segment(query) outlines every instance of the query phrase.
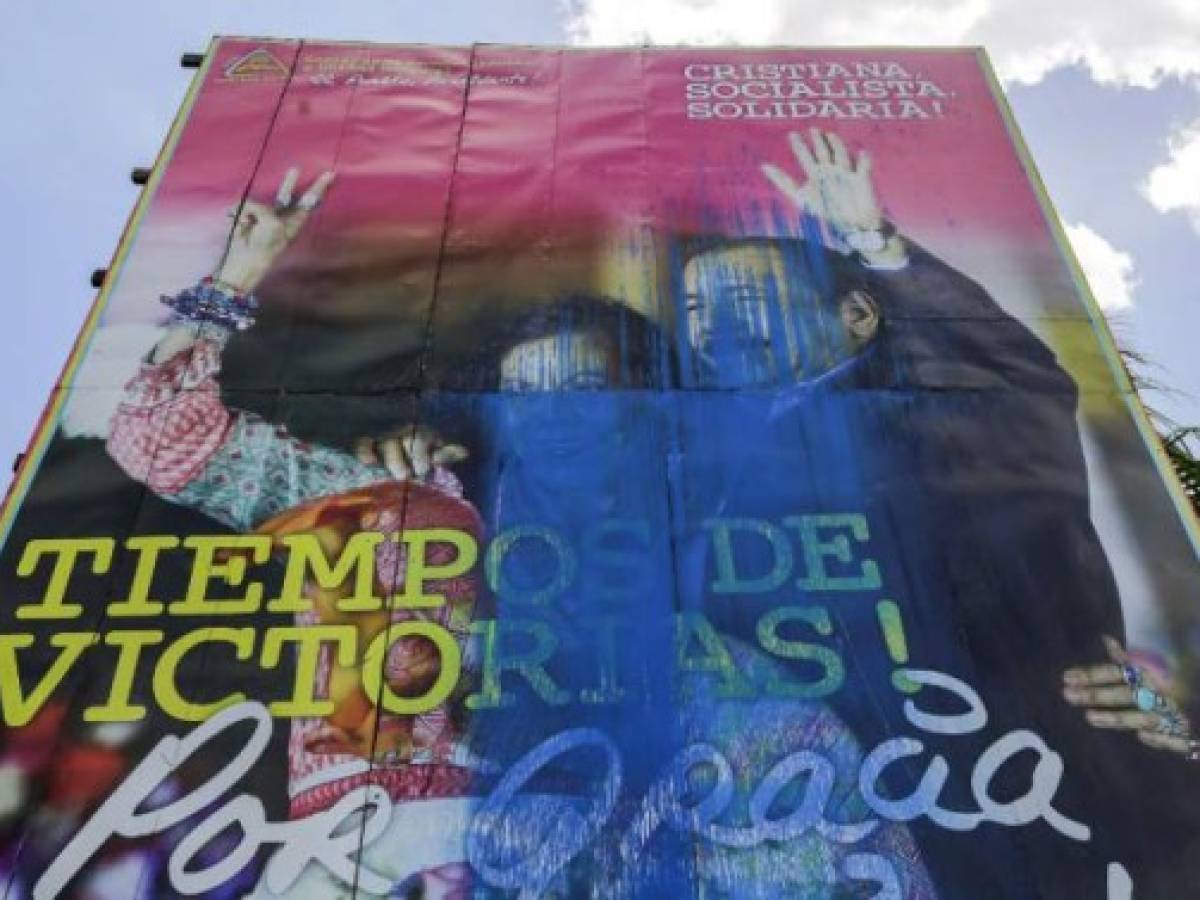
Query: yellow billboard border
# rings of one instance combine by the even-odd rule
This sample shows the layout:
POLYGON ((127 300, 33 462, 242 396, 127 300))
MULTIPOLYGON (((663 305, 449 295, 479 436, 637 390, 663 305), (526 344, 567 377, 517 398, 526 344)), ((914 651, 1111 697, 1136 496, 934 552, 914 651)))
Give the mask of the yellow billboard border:
POLYGON ((1083 302, 1099 344, 1125 403, 1166 487, 1194 551, 1200 558, 1200 518, 1185 491, 1121 359, 1108 321, 1096 300, 1023 136, 985 48, 977 47, 975 51, 1010 139, 1037 198, 1043 215, 1055 239, 1060 255, 1070 271, 1077 294, 1083 302))
POLYGON ((0 548, 6 546, 14 520, 39 470, 47 448, 58 426, 63 407, 70 394, 74 377, 87 351, 137 236, 141 224, 152 203, 163 176, 176 148, 215 58, 220 38, 212 38, 204 60, 194 76, 156 158, 149 178, 124 228, 103 283, 92 304, 54 387, 51 398, 43 410, 26 450, 17 474, 11 483, 0 511, 0 548))

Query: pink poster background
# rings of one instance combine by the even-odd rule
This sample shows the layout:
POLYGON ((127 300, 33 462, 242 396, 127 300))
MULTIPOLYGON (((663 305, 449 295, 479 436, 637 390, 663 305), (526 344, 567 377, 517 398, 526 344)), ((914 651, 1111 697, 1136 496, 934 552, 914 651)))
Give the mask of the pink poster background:
POLYGON ((214 46, 205 80, 104 312, 105 324, 162 321, 160 298, 212 272, 221 259, 234 211, 246 197, 270 204, 287 169, 301 169, 301 190, 324 170, 337 173, 326 198, 260 291, 263 304, 283 304, 329 324, 420 336, 428 326, 436 347, 470 347, 472 314, 493 305, 513 306, 577 289, 617 297, 651 312, 666 307, 662 235, 715 231, 731 234, 800 233, 799 216, 761 173, 768 162, 800 176, 787 136, 814 127, 838 133, 853 154, 868 150, 885 215, 902 233, 982 284, 1006 311, 1026 322, 1051 347, 1081 388, 1081 432, 1089 462, 1093 518, 1118 578, 1133 638, 1147 647, 1170 644, 1157 599, 1177 593, 1194 557, 1174 501, 1148 455, 1131 408, 1036 195, 976 50, 655 48, 579 50, 496 46, 453 48, 223 39, 214 46), (720 81, 756 96, 770 90, 810 91, 813 116, 763 116, 771 102, 740 98, 742 116, 689 117, 689 84, 720 81), (854 92, 882 94, 866 108, 848 106, 854 92), (1165 556, 1188 560, 1173 576, 1158 563, 1165 556), (1146 543, 1146 521, 1170 542, 1146 543))
POLYGON ((980 277, 1015 281, 1011 304, 1019 317, 1085 316, 1009 137, 975 51, 831 50, 781 49, 723 51, 694 49, 569 51, 512 47, 444 48, 249 42, 229 39, 218 46, 205 85, 140 233, 138 249, 109 309, 111 320, 149 316, 147 302, 212 268, 228 231, 228 213, 245 196, 269 202, 288 167, 299 166, 305 181, 330 168, 338 178, 310 229, 289 253, 292 264, 311 270, 352 266, 383 256, 395 261, 416 296, 429 295, 438 253, 512 247, 523 259, 552 258, 563 246, 642 226, 669 232, 767 233, 793 228, 792 211, 759 171, 764 161, 798 172, 786 134, 815 127, 837 132, 854 152, 869 150, 884 211, 901 230, 980 277), (711 73, 724 66, 790 66, 801 78, 776 77, 786 91, 798 80, 815 93, 833 92, 833 105, 808 118, 688 118, 688 75, 711 73), (870 81, 883 85, 889 107, 873 103, 873 119, 847 108, 847 95, 870 81), (254 51, 271 53, 279 68, 251 79, 237 74, 236 63, 254 51), (937 93, 916 100, 924 115, 897 116, 900 101, 924 81, 937 93), (891 77, 857 78, 860 63, 891 77))

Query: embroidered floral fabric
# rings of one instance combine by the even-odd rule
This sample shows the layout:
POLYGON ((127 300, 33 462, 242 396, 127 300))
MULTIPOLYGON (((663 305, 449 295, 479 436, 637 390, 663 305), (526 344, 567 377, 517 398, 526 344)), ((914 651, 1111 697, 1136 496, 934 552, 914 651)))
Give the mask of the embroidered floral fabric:
MULTIPOLYGON (((194 346, 160 363, 145 362, 127 386, 112 423, 107 450, 122 469, 166 500, 201 511, 234 530, 247 533, 285 511, 304 503, 395 480, 384 466, 363 463, 352 454, 298 440, 284 428, 253 414, 225 407, 217 378, 227 333, 211 325, 198 325, 194 346)), ((375 762, 320 744, 329 726, 324 718, 293 718, 289 746, 289 787, 294 814, 305 815, 334 803, 340 796, 369 780, 385 787, 396 799, 463 795, 470 784, 469 753, 463 742, 462 722, 448 706, 458 698, 421 715, 412 723, 409 750, 402 758, 393 753, 375 762)), ((440 609, 424 611, 394 610, 392 622, 422 617, 437 621, 453 633, 464 651, 464 669, 475 666, 467 643, 476 590, 473 580, 465 577, 443 587, 448 602, 440 609)), ((388 595, 400 591, 406 570, 403 549, 391 539, 381 544, 374 558, 378 584, 388 595)), ((407 527, 436 527, 418 501, 412 502, 403 523, 399 509, 385 508, 376 511, 371 529, 390 535, 407 527)), ((388 680, 411 664, 413 657, 429 651, 423 640, 408 638, 393 642, 384 666, 388 680)), ((425 485, 449 497, 461 498, 463 486, 448 469, 437 467, 425 485)), ((331 665, 330 648, 324 646, 318 667, 316 696, 326 696, 331 665)), ((315 612, 296 616, 299 625, 318 624, 315 612)))
POLYGON ((108 443, 109 456, 129 475, 162 496, 174 494, 199 477, 209 460, 226 441, 232 415, 222 404, 215 375, 218 370, 222 343, 209 337, 200 337, 192 347, 176 354, 163 363, 143 363, 138 374, 126 385, 123 399, 114 415, 108 443))

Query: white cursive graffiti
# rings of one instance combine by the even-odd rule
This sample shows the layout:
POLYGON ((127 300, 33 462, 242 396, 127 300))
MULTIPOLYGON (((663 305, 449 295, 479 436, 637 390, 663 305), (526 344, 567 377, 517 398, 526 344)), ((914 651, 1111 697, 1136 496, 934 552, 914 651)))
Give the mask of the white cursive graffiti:
MULTIPOLYGON (((969 831, 986 822, 1016 827, 1042 819, 1061 834, 1077 841, 1089 841, 1091 829, 1056 810, 1053 804, 1064 770, 1062 759, 1033 732, 1018 730, 1003 735, 988 747, 973 766, 971 785, 978 812, 956 812, 938 806, 938 799, 949 774, 949 764, 938 754, 931 759, 914 792, 902 800, 891 800, 879 789, 883 772, 893 761, 922 754, 925 744, 912 737, 899 737, 883 742, 867 755, 859 771, 859 790, 868 807, 879 817, 856 823, 834 824, 824 817, 836 778, 833 764, 821 755, 804 749, 784 757, 769 770, 750 796, 748 828, 717 823, 729 807, 735 792, 735 776, 727 759, 711 744, 693 744, 680 752, 649 791, 620 843, 619 856, 632 866, 661 825, 692 833, 721 846, 744 849, 769 841, 788 841, 813 830, 832 843, 852 845, 869 836, 883 820, 907 823, 923 815, 946 829, 969 831), (1038 759, 1025 794, 1003 804, 991 797, 991 781, 1007 760, 1031 750, 1038 759), (806 775, 802 801, 794 810, 775 820, 768 815, 782 790, 806 775), (707 793, 686 806, 683 801, 690 771, 704 766, 716 773, 707 793)), ((622 786, 621 758, 606 735, 593 729, 573 729, 557 734, 535 747, 512 767, 484 805, 468 834, 468 859, 492 886, 521 889, 521 898, 539 897, 558 872, 602 831, 622 786), (496 835, 521 833, 521 824, 504 816, 520 790, 538 771, 566 753, 589 746, 602 750, 610 762, 596 805, 585 815, 562 799, 555 814, 572 816, 580 826, 555 830, 555 838, 541 842, 531 855, 512 861, 503 870, 491 863, 488 851, 505 845, 496 835)), ((963 713, 943 714, 924 711, 911 699, 904 703, 905 718, 916 728, 930 734, 963 735, 977 732, 987 725, 987 711, 979 695, 963 681, 931 670, 904 669, 900 673, 916 684, 951 692, 967 706, 963 713)), ((866 853, 846 858, 847 874, 879 870, 887 861, 866 853)), ((888 880, 875 878, 881 885, 877 898, 892 896, 888 880)), ((528 816, 514 807, 514 816, 528 816)))
MULTIPOLYGON (((166 831, 211 806, 253 767, 267 746, 273 724, 266 707, 260 703, 246 702, 223 709, 184 738, 163 737, 62 850, 34 886, 33 900, 53 899, 93 855, 112 837, 139 838, 166 831), (253 722, 252 736, 228 765, 192 791, 166 805, 144 811, 138 810, 184 762, 220 733, 243 722, 253 722)), ((392 808, 387 792, 374 785, 346 794, 331 808, 306 819, 277 823, 267 822, 261 800, 245 794, 234 797, 204 819, 173 849, 167 866, 171 883, 181 894, 198 895, 215 888, 239 872, 264 844, 280 844, 264 871, 267 887, 276 894, 285 891, 310 861, 322 865, 345 884, 353 884, 358 867, 358 883, 364 891, 388 894, 391 882, 355 862, 360 836, 358 828, 338 829, 352 813, 364 810, 362 845, 370 843, 386 828, 392 808), (188 865, 212 838, 232 825, 238 825, 242 839, 227 856, 203 870, 190 872, 188 865)))
MULTIPOLYGON (((276 895, 287 891, 310 863, 323 867, 338 880, 373 894, 389 895, 394 883, 358 862, 359 851, 385 833, 392 815, 392 802, 384 789, 370 784, 346 794, 331 808, 304 819, 271 823, 259 798, 242 793, 211 809, 260 759, 268 744, 273 721, 263 703, 246 702, 223 709, 184 738, 167 736, 156 745, 68 843, 34 886, 34 900, 53 899, 111 837, 140 838, 163 833, 196 815, 204 816, 171 851, 167 866, 171 884, 180 894, 199 895, 216 888, 249 864, 263 845, 279 845, 264 869, 264 885, 276 895), (157 808, 140 809, 181 766, 220 733, 246 722, 254 730, 230 763, 185 795, 157 808), (241 839, 224 857, 200 870, 190 868, 214 837, 236 827, 241 839), (354 815, 356 828, 341 827, 354 815)), ((735 794, 735 777, 729 762, 714 746, 700 742, 682 749, 651 788, 617 844, 618 861, 632 868, 661 826, 692 833, 720 846, 739 849, 795 839, 811 830, 832 843, 851 846, 867 838, 883 821, 908 822, 924 815, 943 828, 968 832, 985 822, 1017 828, 1041 820, 1072 841, 1089 841, 1091 830, 1053 807, 1063 773, 1063 760, 1033 732, 1014 729, 993 742, 973 765, 971 787, 978 811, 951 811, 937 804, 950 769, 942 755, 933 756, 911 795, 890 800, 878 787, 884 771, 892 762, 922 754, 925 744, 913 737, 890 738, 867 754, 858 773, 858 791, 875 817, 856 823, 832 823, 824 817, 836 776, 832 762, 812 750, 797 750, 773 764, 750 795, 746 828, 720 823, 735 794), (993 799, 990 783, 1007 760, 1029 751, 1038 757, 1025 794, 1003 803, 993 799), (792 810, 773 819, 770 813, 783 789, 803 779, 803 799, 792 810), (701 766, 714 772, 705 795, 685 801, 689 774, 701 766)), ((601 834, 616 809, 623 781, 621 756, 609 736, 595 728, 566 729, 537 745, 511 767, 479 808, 464 836, 467 859, 486 884, 538 898, 564 867, 601 834), (603 785, 592 798, 520 794, 523 787, 560 756, 579 750, 603 757, 595 771, 603 785), (550 827, 553 839, 529 840, 531 816, 550 827)), ((915 684, 950 692, 966 705, 964 713, 934 714, 906 699, 903 713, 910 724, 928 734, 960 735, 978 732, 987 724, 987 711, 977 693, 962 681, 936 671, 905 669, 901 673, 915 684)), ((901 897, 898 877, 890 862, 877 854, 853 853, 842 858, 843 873, 853 879, 877 882, 876 900, 901 897)), ((1113 862, 1108 869, 1110 898, 1129 900, 1133 886, 1123 867, 1113 862)))

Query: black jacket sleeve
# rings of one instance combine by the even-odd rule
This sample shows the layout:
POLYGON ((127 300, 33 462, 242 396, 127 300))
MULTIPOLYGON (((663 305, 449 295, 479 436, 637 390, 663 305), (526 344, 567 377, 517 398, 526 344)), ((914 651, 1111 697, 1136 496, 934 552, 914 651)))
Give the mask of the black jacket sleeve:
POLYGON ((878 270, 856 265, 856 277, 880 304, 883 323, 878 339, 880 363, 886 367, 872 373, 878 383, 915 389, 979 390, 986 389, 1016 389, 1060 396, 1066 406, 1074 407, 1076 392, 1074 382, 1058 363, 1053 353, 1024 325, 1000 307, 982 286, 921 248, 911 244, 909 265, 899 270, 878 270))

